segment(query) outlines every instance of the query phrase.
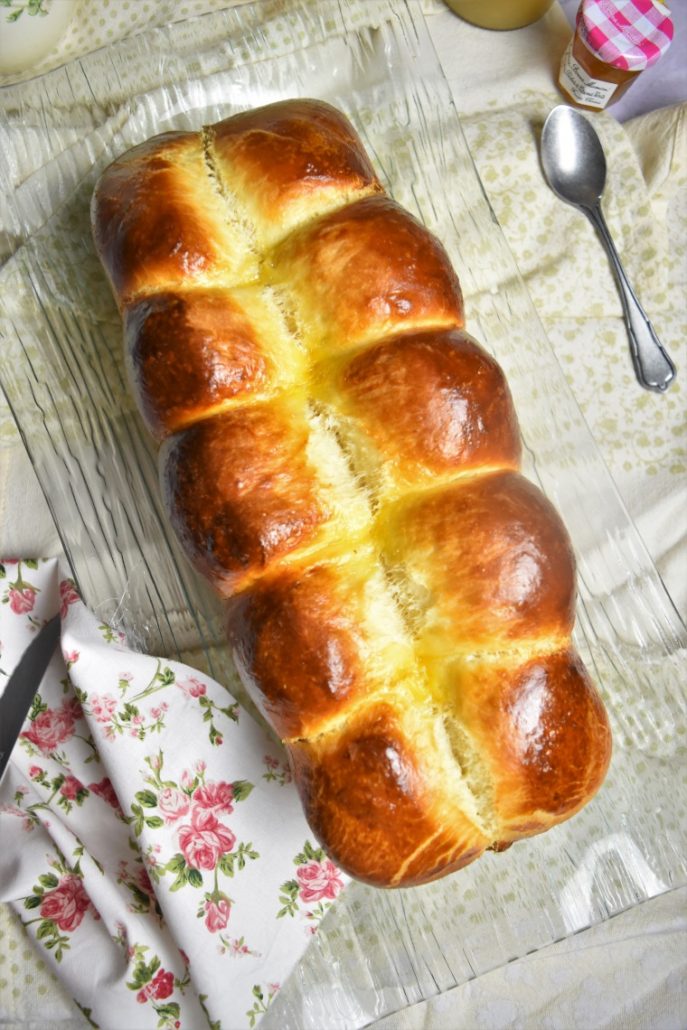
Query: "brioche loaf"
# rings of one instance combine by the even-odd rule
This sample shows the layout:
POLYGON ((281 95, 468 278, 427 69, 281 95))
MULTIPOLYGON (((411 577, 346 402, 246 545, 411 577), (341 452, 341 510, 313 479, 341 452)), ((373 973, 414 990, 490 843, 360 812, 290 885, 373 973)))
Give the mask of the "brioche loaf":
POLYGON ((92 212, 95 242, 123 316, 129 373, 142 416, 160 443, 161 482, 172 523, 190 560, 226 600, 229 641, 243 682, 287 747, 310 827, 334 860, 354 877, 382 887, 423 883, 568 818, 589 800, 603 781, 610 754, 610 734, 603 706, 571 644, 575 594, 574 558, 565 528, 547 499, 519 473, 520 438, 510 393, 498 364, 465 331, 461 286, 439 241, 385 194, 357 135, 342 114, 321 102, 295 99, 239 114, 200 132, 169 132, 130 150, 106 169, 95 190, 92 212))

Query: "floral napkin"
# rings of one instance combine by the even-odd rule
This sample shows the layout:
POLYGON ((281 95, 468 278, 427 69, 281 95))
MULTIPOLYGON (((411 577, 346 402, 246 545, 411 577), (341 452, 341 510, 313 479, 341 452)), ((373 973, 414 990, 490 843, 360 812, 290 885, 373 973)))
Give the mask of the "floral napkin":
POLYGON ((36 944, 92 1024, 104 1027, 254 1027, 346 883, 345 878, 311 839, 282 750, 221 685, 179 663, 132 652, 119 632, 99 622, 81 601, 72 580, 62 575, 57 561, 6 561, 0 565, 0 693, 29 642, 59 609, 62 621, 61 653, 56 652, 42 682, 0 788, 0 900, 9 901, 36 944))

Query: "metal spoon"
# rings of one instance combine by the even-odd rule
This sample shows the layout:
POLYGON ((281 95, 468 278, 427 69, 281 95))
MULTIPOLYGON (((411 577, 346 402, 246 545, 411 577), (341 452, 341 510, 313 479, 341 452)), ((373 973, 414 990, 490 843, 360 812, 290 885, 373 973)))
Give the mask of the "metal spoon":
POLYGON ((562 105, 553 109, 547 118, 543 128, 541 140, 541 154, 543 169, 550 186, 560 199, 580 209, 597 229, 606 250, 616 277, 630 342, 630 349, 637 379, 643 387, 661 392, 665 390, 676 374, 675 366, 664 349, 628 281, 602 213, 601 200, 606 178, 606 161, 601 143, 589 120, 573 108, 562 105))

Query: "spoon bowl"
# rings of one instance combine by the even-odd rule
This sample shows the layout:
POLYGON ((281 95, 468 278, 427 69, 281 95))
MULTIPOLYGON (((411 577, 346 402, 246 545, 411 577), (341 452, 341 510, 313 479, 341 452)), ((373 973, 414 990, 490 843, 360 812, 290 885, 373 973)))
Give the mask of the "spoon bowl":
POLYGON ((541 138, 541 161, 545 176, 552 190, 560 199, 582 211, 596 228, 610 260, 620 295, 636 377, 644 388, 661 392, 666 389, 676 374, 675 366, 664 349, 629 283, 603 215, 601 201, 606 179, 606 160, 602 145, 592 123, 575 109, 561 104, 552 110, 545 122, 541 138))
POLYGON ((555 108, 548 117, 543 128, 541 140, 541 155, 544 171, 550 186, 561 200, 579 207, 592 207, 601 200, 606 180, 606 159, 600 140, 589 121, 572 108, 562 105, 555 108))

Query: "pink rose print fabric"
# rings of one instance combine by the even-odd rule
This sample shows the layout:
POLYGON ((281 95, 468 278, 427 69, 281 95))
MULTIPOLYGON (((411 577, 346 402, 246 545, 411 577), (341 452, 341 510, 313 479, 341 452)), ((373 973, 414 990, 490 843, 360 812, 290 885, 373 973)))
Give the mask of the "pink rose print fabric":
POLYGON ((344 881, 341 873, 321 849, 315 847, 306 839, 302 848, 294 858, 292 863, 296 866, 295 877, 284 882, 280 888, 278 918, 293 917, 300 913, 309 921, 308 933, 316 933, 317 926, 344 887, 344 881))
POLYGON ((68 874, 59 881, 56 888, 44 894, 41 900, 39 909, 42 919, 54 921, 59 930, 71 933, 81 924, 84 914, 90 907, 90 899, 83 886, 82 879, 72 874, 68 874))
POLYGON ((234 847, 237 838, 226 826, 222 825, 210 811, 198 807, 194 809, 191 818, 191 824, 182 826, 179 833, 179 845, 187 865, 191 869, 215 870, 222 855, 230 853, 234 847))
POLYGON ((345 877, 318 847, 304 821, 285 757, 261 728, 220 685, 181 664, 131 652, 120 632, 99 622, 81 602, 75 583, 52 561, 12 561, 0 562, 0 694, 27 645, 57 610, 62 618, 62 640, 38 691, 0 787, 0 900, 10 902, 38 949, 93 1024, 103 1027, 133 1026, 140 1030, 208 1026, 233 1030, 256 1026, 301 956, 318 925, 346 885, 345 877), (99 971, 97 988, 83 970, 96 964, 99 971))
POLYGON ((318 901, 323 899, 334 900, 343 886, 339 872, 333 863, 326 858, 319 861, 312 861, 298 868, 297 875, 300 896, 305 902, 318 901))
POLYGON ((80 705, 73 699, 65 699, 58 708, 41 707, 31 722, 30 728, 23 732, 22 736, 36 745, 37 748, 45 753, 49 753, 56 750, 58 746, 68 741, 74 732, 75 722, 81 715, 80 705))

